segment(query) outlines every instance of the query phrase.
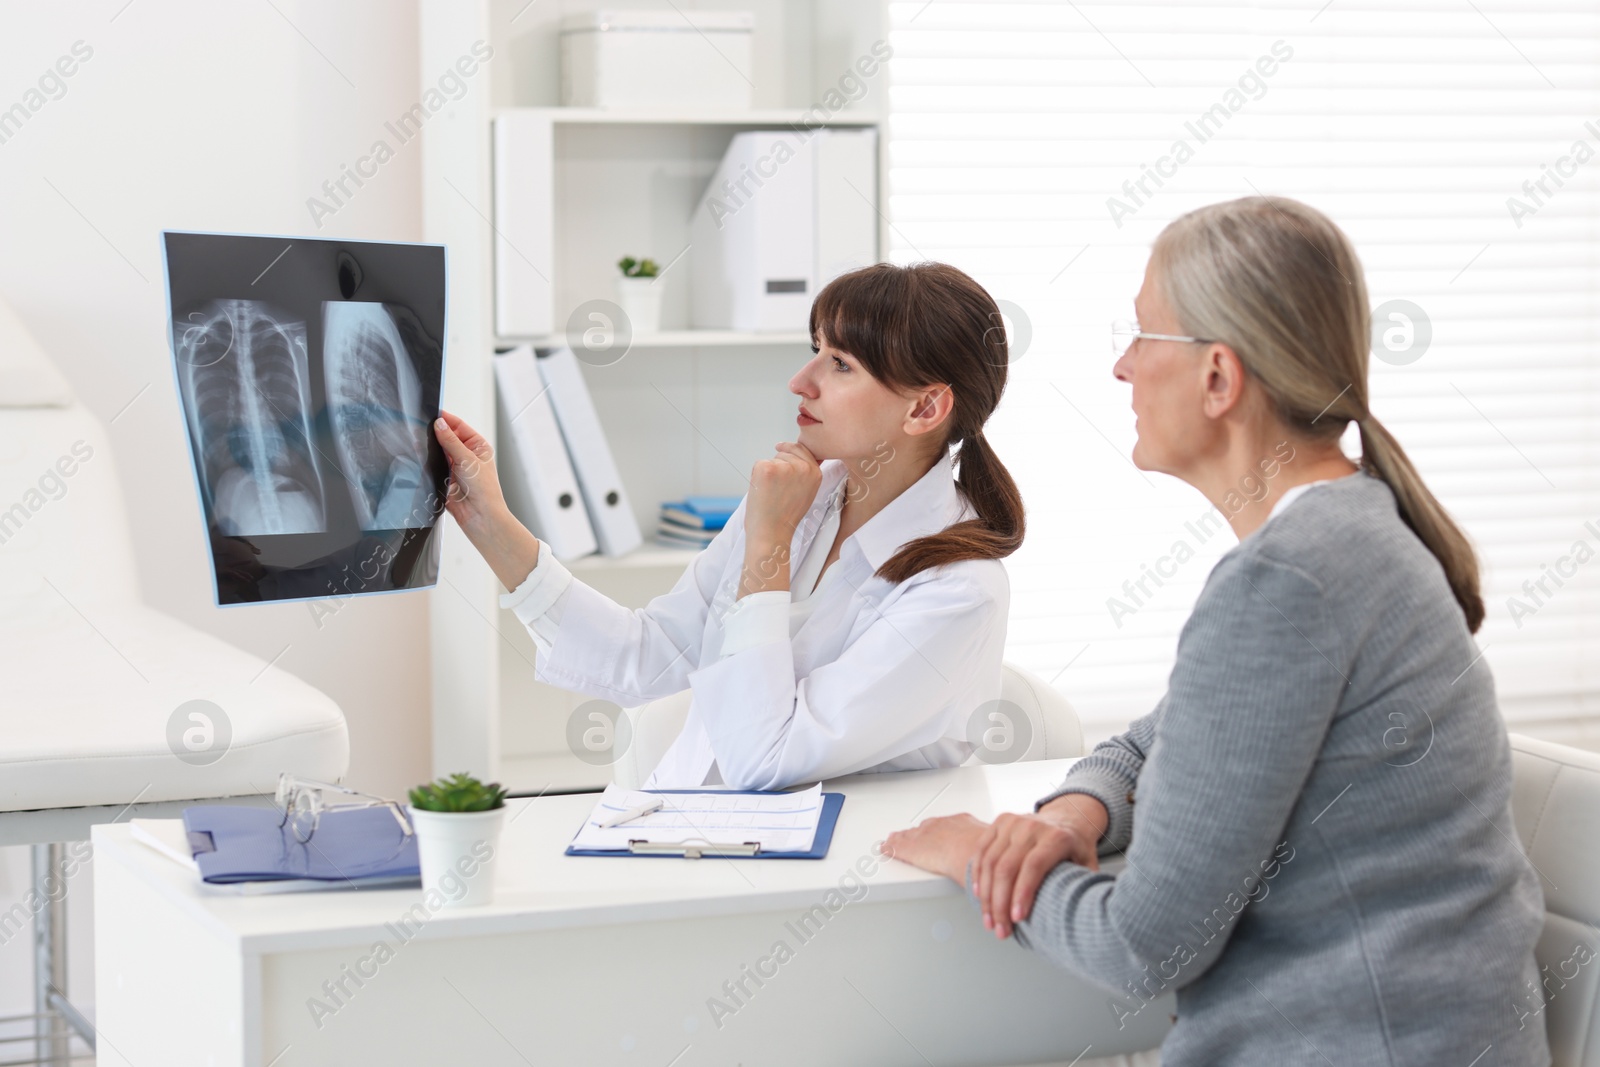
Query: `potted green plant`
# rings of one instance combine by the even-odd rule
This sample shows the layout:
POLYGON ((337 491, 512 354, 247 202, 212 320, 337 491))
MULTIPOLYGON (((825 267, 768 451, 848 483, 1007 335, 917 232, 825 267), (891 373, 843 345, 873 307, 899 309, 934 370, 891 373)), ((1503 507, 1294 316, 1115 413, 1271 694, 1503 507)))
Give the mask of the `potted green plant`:
POLYGON ((472 906, 490 903, 493 897, 495 861, 504 816, 506 791, 497 783, 485 783, 465 773, 458 773, 409 790, 409 814, 417 836, 420 869, 424 892, 439 892, 445 906, 472 906))
POLYGON ((617 280, 620 305, 629 320, 633 335, 659 332, 662 286, 658 281, 660 270, 658 264, 651 258, 637 259, 627 255, 617 262, 621 273, 617 280))

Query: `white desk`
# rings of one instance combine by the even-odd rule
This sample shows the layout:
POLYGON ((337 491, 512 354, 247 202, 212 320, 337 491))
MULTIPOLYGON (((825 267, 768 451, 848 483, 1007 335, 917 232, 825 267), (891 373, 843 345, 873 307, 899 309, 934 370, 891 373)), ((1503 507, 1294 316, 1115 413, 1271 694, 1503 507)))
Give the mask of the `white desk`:
POLYGON ((928 815, 1031 810, 1071 760, 844 778, 824 786, 848 794, 827 858, 822 861, 565 857, 562 851, 595 802, 592 794, 513 801, 500 846, 495 903, 485 908, 435 911, 405 939, 395 924, 423 899, 419 889, 246 897, 207 894, 187 871, 132 839, 127 825, 95 826, 96 1010, 101 1067, 195 1064, 211 1067, 297 1067, 326 1064, 624 1065, 1001 1065, 1071 1061, 1092 1044, 1094 1057, 1153 1046, 1169 1026, 1170 997, 1118 1032, 1105 993, 984 930, 976 907, 952 882, 872 854, 873 842, 928 815), (870 873, 855 890, 848 872, 859 863, 870 873), (730 997, 723 984, 742 980, 749 996, 730 997))

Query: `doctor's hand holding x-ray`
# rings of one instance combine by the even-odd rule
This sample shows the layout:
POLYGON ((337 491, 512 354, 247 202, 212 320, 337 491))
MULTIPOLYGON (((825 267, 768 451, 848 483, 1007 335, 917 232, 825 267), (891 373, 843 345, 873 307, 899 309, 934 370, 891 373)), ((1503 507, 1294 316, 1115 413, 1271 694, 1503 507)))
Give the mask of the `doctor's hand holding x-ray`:
POLYGON ((507 589, 515 588, 537 563, 540 547, 538 539, 511 515, 506 504, 494 462, 492 445, 465 421, 447 411, 435 422, 435 433, 449 460, 451 471, 446 497, 446 508, 507 589))

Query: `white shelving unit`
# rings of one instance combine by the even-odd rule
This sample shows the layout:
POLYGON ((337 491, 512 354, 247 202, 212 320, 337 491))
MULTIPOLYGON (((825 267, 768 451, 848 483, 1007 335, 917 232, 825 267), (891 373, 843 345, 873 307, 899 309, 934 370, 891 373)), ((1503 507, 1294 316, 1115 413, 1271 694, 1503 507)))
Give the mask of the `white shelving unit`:
MULTIPOLYGON (((700 111, 580 108, 576 107, 511 107, 499 110, 496 114, 530 111, 546 116, 558 124, 585 125, 691 125, 757 128, 799 125, 816 120, 816 115, 802 108, 777 108, 719 111, 700 111)), ((827 125, 844 126, 877 125, 877 117, 857 112, 844 112, 827 117, 827 125)))
MULTIPOLYGON (((654 258, 664 266, 662 330, 634 337, 624 358, 604 366, 584 365, 585 376, 642 527, 653 531, 659 502, 692 494, 742 494, 751 464, 794 431, 795 401, 785 384, 809 354, 805 332, 765 333, 689 329, 689 216, 735 132, 826 125, 880 127, 878 204, 884 207, 881 115, 886 111, 889 63, 863 78, 856 64, 889 36, 885 0, 739 0, 693 6, 754 11, 752 110, 672 111, 563 108, 558 105, 560 19, 576 11, 618 6, 671 9, 671 0, 569 0, 552 5, 516 0, 421 0, 421 79, 426 89, 483 41, 494 49, 461 97, 433 115, 423 128, 424 239, 448 245, 450 278, 449 341, 444 404, 495 439, 492 352, 498 345, 560 338, 495 336, 491 121, 500 114, 534 114, 551 122, 554 151, 550 187, 556 209, 551 290, 554 323, 563 323, 586 299, 614 299, 615 262, 624 255, 654 258)), ((502 588, 452 522, 446 524, 441 583, 431 595, 434 769, 439 773, 467 770, 495 778, 515 791, 539 792, 603 785, 611 769, 584 763, 567 748, 567 719, 585 699, 534 681, 535 648, 517 618, 497 606, 502 588)), ((568 561, 580 579, 628 606, 640 606, 675 583, 694 553, 648 542, 629 556, 568 561)), ((887 249, 887 222, 880 216, 878 248, 887 249)))
MULTIPOLYGON (((763 333, 747 331, 700 329, 685 329, 634 335, 631 341, 632 349, 741 346, 806 346, 810 340, 805 332, 773 332, 763 333)), ((507 341, 528 341, 538 345, 553 345, 566 342, 565 336, 548 335, 506 335, 500 339, 507 341)))

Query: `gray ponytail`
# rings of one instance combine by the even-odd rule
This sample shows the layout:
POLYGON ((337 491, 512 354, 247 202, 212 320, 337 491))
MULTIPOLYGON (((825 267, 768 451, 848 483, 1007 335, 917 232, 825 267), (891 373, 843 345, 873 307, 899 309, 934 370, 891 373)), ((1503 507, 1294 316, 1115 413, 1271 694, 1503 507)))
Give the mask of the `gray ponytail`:
POLYGON ((1480 590, 1478 562, 1470 542, 1426 486, 1400 444, 1376 418, 1369 416, 1358 423, 1363 452, 1361 465, 1367 471, 1383 479, 1395 494, 1402 518, 1439 560, 1455 597, 1465 613, 1469 630, 1476 633, 1484 620, 1485 610, 1480 590))

